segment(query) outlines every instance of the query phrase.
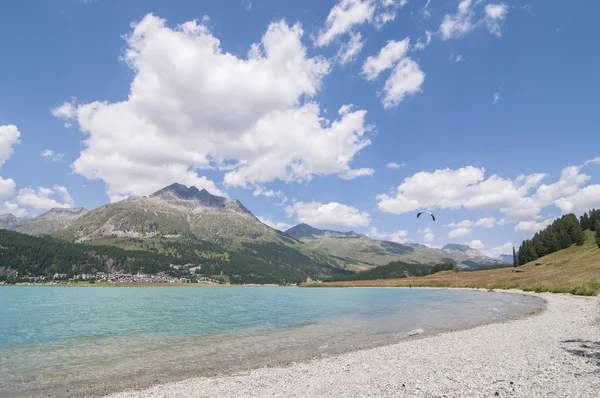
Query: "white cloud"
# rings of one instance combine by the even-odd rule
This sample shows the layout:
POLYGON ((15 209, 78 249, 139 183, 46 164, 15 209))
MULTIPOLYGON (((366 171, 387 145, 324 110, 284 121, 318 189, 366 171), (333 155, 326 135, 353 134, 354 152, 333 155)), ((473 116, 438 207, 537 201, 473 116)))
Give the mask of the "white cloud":
POLYGON ((278 191, 270 190, 266 190, 266 191, 262 188, 261 187, 257 187, 253 192, 253 196, 258 196, 262 195, 268 197, 283 197, 285 196, 283 192, 279 190, 278 191))
POLYGON ((430 227, 427 227, 423 229, 418 231, 419 232, 424 234, 424 240, 427 241, 432 241, 435 239, 435 235, 430 227))
POLYGON ((480 240, 473 240, 471 241, 466 243, 467 245, 473 249, 477 250, 481 250, 485 248, 485 244, 480 240))
POLYGON ((281 231, 285 231, 293 226, 294 225, 283 222, 271 221, 273 220, 269 217, 265 217, 257 216, 258 219, 263 223, 273 228, 281 231))
POLYGON ((456 39, 461 37, 478 27, 485 24, 490 32, 498 37, 502 35, 500 23, 506 18, 508 11, 508 7, 504 4, 487 4, 481 17, 478 20, 476 16, 477 13, 475 8, 481 5, 482 1, 462 0, 459 4, 456 14, 449 14, 445 15, 440 26, 439 30, 442 36, 443 40, 452 39, 456 39))
POLYGON ((522 221, 517 224, 514 228, 515 232, 537 232, 545 228, 546 226, 550 225, 553 221, 552 219, 548 219, 541 222, 531 221, 522 221))
POLYGON ((245 9, 248 11, 250 11, 252 8, 252 4, 250 0, 242 0, 242 4, 243 4, 245 9))
POLYGON ((371 176, 374 174, 374 170, 370 168, 363 168, 359 169, 351 169, 344 172, 340 174, 340 178, 346 180, 350 180, 363 176, 371 176))
POLYGON ((471 233, 471 229, 467 228, 458 228, 449 232, 447 235, 448 238, 456 238, 465 236, 471 233))
POLYGON ((600 203, 600 185, 590 185, 580 190, 573 194, 566 197, 557 199, 554 203, 562 212, 563 214, 574 213, 579 215, 593 208, 597 207, 600 203))
MULTIPOLYGON (((585 211, 597 191, 594 185, 583 189, 591 177, 580 172, 587 165, 600 163, 600 159, 592 159, 580 165, 567 167, 562 170, 559 180, 549 184, 540 184, 547 175, 542 173, 518 176, 514 181, 494 175, 486 179, 484 175, 484 169, 468 166, 458 169, 444 169, 433 172, 420 172, 405 179, 398 187, 395 195, 385 194, 377 195, 378 207, 381 211, 397 214, 401 214, 422 208, 459 209, 457 208, 499 210, 507 216, 497 224, 502 225, 512 221, 539 222, 540 214, 545 207, 555 205, 564 212, 575 211, 585 211)), ((491 228, 497 220, 493 217, 477 220, 475 226, 491 228)), ((459 227, 454 222, 450 227, 459 227)), ((528 224, 521 224, 520 229, 528 224)), ((462 227, 470 227, 463 223, 462 227)))
POLYGON ((468 228, 472 226, 473 226, 473 222, 468 220, 463 220, 463 221, 456 223, 452 223, 445 225, 444 226, 444 227, 461 228, 468 228))
POLYGON ((27 216, 27 211, 24 209, 18 206, 18 204, 8 201, 0 201, 0 215, 6 214, 10 213, 17 217, 27 216))
POLYGON ((375 25, 379 28, 386 24, 395 20, 396 14, 398 9, 403 7, 408 4, 408 0, 381 0, 381 7, 379 7, 377 12, 375 16, 375 25))
POLYGON ((461 62, 463 58, 462 55, 457 55, 454 60, 456 63, 461 62))
POLYGON ((174 29, 167 27, 164 20, 147 14, 126 37, 127 46, 123 58, 135 74, 127 100, 119 103, 97 102, 75 106, 68 103, 54 110, 54 114, 75 120, 87 137, 83 142, 85 148, 73 165, 73 171, 90 179, 99 179, 105 182, 110 200, 129 195, 145 195, 176 181, 220 194, 214 183, 197 174, 198 170, 209 169, 227 170, 223 182, 228 186, 253 187, 276 180, 291 182, 308 181, 315 176, 339 174, 351 169, 349 164, 357 153, 371 142, 364 136, 371 128, 365 125, 366 111, 341 107, 337 120, 328 121, 323 118, 318 104, 309 100, 320 90, 322 80, 330 71, 331 65, 322 57, 309 57, 301 41, 303 31, 299 24, 289 26, 283 21, 271 23, 261 41, 251 46, 247 60, 225 52, 207 27, 195 21, 185 23, 174 29))
POLYGON ((383 91, 382 103, 386 109, 397 105, 404 100, 407 95, 415 94, 421 92, 421 87, 425 79, 425 75, 416 62, 409 58, 404 58, 397 64, 392 73, 386 82, 383 91))
POLYGON ((386 165, 387 168, 397 169, 404 166, 403 162, 402 164, 400 164, 395 162, 391 162, 386 165))
POLYGON ((485 12, 487 17, 495 20, 500 20, 505 19, 507 14, 508 14, 508 6, 505 4, 487 4, 485 8, 485 12))
POLYGON ((397 214, 401 214, 421 208, 444 208, 456 209, 462 207, 470 209, 507 207, 522 195, 512 181, 493 175, 487 179, 484 178, 484 169, 468 166, 456 170, 448 169, 437 170, 433 173, 425 172, 419 172, 411 177, 406 178, 398 188, 395 197, 385 194, 377 196, 379 208, 383 211, 397 214))
POLYGON ((405 230, 400 230, 392 233, 378 232, 377 228, 374 227, 369 230, 369 236, 374 239, 390 241, 397 243, 406 243, 407 239, 406 238, 409 233, 405 230))
POLYGON ((486 217, 478 220, 474 223, 474 226, 481 227, 489 228, 493 228, 498 220, 494 217, 486 217))
POLYGON ((362 39, 362 35, 359 33, 350 32, 350 40, 347 42, 341 45, 337 55, 339 63, 343 65, 347 63, 355 60, 362 49, 365 43, 362 39))
POLYGON ((365 61, 362 68, 362 75, 368 80, 373 80, 377 78, 381 72, 391 68, 400 60, 404 58, 409 48, 410 40, 408 37, 400 41, 389 40, 376 56, 369 56, 365 61))
POLYGON ((430 43, 432 38, 432 32, 426 30, 425 35, 426 33, 426 39, 424 43, 420 41, 420 38, 414 46, 414 49, 418 50, 422 50, 427 47, 430 43))
POLYGON ((376 7, 376 3, 372 0, 340 0, 331 10, 325 22, 325 28, 320 31, 315 41, 315 46, 320 47, 325 46, 331 43, 335 38, 348 32, 354 27, 372 21, 376 7))
POLYGON ((499 92, 494 92, 493 95, 493 103, 496 104, 500 101, 501 97, 499 92))
POLYGON ((499 257, 502 254, 512 254, 512 250, 514 246, 513 242, 508 242, 504 244, 493 248, 487 251, 484 251, 484 255, 485 254, 490 257, 495 258, 499 257))
POLYGON ((15 200, 18 205, 30 207, 36 209, 68 208, 73 206, 73 201, 66 188, 67 187, 55 185, 52 189, 44 187, 38 187, 37 191, 30 187, 20 189, 18 194, 15 200), (62 200, 61 202, 49 196, 59 196, 62 200))
MULTIPOLYGON (((4 125, 0 127, 0 170, 6 161, 11 158, 14 152, 13 146, 20 143, 19 139, 21 134, 15 125, 4 125)), ((9 178, 5 179, 0 176, 0 201, 13 197, 15 194, 16 185, 13 179, 9 178)), ((0 208, 5 209, 10 209, 12 205, 7 202, 0 202, 0 208)))
POLYGON ((370 214, 367 212, 361 212, 355 207, 342 204, 336 202, 332 202, 325 204, 314 201, 312 202, 296 202, 284 209, 289 217, 295 216, 298 221, 302 223, 306 223, 313 226, 330 226, 334 225, 354 227, 364 227, 369 225, 370 221, 370 214))
POLYGON ((4 125, 0 127, 0 168, 11 157, 14 152, 13 145, 19 144, 20 142, 19 138, 21 134, 15 125, 4 125))
POLYGON ((474 17, 474 13, 471 7, 472 0, 462 0, 459 4, 458 9, 456 14, 449 14, 445 15, 440 26, 440 30, 443 40, 446 40, 452 38, 458 38, 475 28, 475 26, 472 21, 474 17))
POLYGON ((44 149, 40 154, 40 156, 44 158, 49 159, 55 162, 59 162, 63 160, 65 154, 63 153, 57 153, 52 150, 48 149, 44 149))

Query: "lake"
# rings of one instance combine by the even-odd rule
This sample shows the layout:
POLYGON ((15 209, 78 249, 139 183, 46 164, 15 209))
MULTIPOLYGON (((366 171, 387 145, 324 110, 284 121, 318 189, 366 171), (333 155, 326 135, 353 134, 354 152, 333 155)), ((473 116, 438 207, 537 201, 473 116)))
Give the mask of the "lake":
POLYGON ((520 294, 479 291, 440 289, 247 287, 40 287, 0 287, 0 396, 61 396, 89 394, 99 395, 132 387, 144 387, 153 383, 219 374, 261 366, 268 366, 382 344, 447 330, 464 328, 536 312, 545 305, 541 299, 520 294))

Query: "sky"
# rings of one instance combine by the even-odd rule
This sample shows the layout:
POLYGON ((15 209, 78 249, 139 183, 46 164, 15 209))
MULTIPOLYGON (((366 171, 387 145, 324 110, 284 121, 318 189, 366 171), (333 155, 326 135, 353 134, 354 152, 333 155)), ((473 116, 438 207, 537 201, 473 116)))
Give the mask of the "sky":
POLYGON ((271 0, 177 1, 141 0, 25 0, 0 3, 0 187, 0 212, 32 217, 55 207, 96 207, 132 196, 144 196, 174 182, 205 189, 214 194, 239 200, 265 223, 283 230, 301 222, 320 228, 358 231, 374 238, 440 247, 448 243, 465 243, 489 255, 506 254, 557 217, 571 212, 579 215, 600 203, 600 116, 597 94, 600 88, 600 26, 595 22, 600 3, 590 0, 575 8, 562 2, 479 0, 317 0, 288 2, 271 0), (424 208, 436 214, 436 221, 415 215, 424 208))

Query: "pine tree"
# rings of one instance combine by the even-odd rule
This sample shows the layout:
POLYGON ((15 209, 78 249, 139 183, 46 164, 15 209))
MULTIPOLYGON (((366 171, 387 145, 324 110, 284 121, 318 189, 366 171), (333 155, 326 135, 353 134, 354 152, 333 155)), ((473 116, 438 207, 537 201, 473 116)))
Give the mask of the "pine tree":
POLYGON ((595 224, 595 241, 599 248, 600 248, 600 220, 597 220, 595 224))
POLYGON ((513 266, 516 267, 520 264, 519 263, 516 251, 514 245, 513 248, 513 266))
POLYGON ((587 213, 584 213, 580 218, 580 225, 582 229, 583 230, 592 229, 592 223, 590 218, 587 213))

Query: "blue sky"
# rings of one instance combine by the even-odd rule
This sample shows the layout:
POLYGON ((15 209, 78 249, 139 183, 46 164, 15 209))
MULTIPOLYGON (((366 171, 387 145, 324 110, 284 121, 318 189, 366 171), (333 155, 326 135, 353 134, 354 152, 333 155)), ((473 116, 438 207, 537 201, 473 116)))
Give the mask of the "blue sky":
POLYGON ((146 195, 175 181, 241 200, 255 215, 280 228, 302 221, 320 227, 359 231, 377 238, 430 244, 469 243, 489 254, 509 253, 510 247, 562 214, 600 206, 600 114, 597 110, 600 62, 596 1, 578 8, 548 1, 364 0, 320 1, 165 1, 59 0, 47 2, 25 0, 0 4, 0 54, 0 214, 37 215, 54 206, 83 206, 89 209, 133 195, 146 195), (437 222, 415 219, 416 212, 425 207, 437 213, 437 222))

